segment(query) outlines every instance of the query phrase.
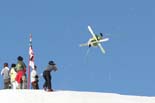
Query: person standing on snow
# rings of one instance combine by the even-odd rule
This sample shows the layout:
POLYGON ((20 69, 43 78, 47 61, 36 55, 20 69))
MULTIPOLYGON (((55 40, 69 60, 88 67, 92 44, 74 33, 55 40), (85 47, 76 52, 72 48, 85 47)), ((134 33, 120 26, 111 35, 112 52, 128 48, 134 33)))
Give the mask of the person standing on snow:
POLYGON ((35 65, 33 70, 32 68, 31 75, 31 84, 33 89, 39 89, 39 84, 38 86, 39 78, 39 77, 37 73, 37 66, 35 65))
POLYGON ((12 89, 16 89, 17 87, 17 83, 15 79, 17 74, 15 67, 16 67, 16 64, 12 64, 11 67, 9 74, 10 76, 11 85, 12 89))
POLYGON ((27 87, 27 85, 26 80, 27 82, 26 77, 26 66, 24 62, 23 61, 23 57, 19 56, 18 57, 17 59, 18 61, 16 65, 16 68, 17 74, 16 78, 15 78, 18 84, 18 89, 26 89, 27 87))
POLYGON ((43 86, 44 90, 46 90, 50 92, 51 91, 53 91, 51 83, 51 80, 52 78, 50 73, 53 71, 57 71, 57 68, 55 63, 53 62, 55 61, 49 61, 47 68, 43 71, 43 76, 45 80, 45 82, 43 86))
POLYGON ((4 63, 4 67, 1 72, 2 77, 3 75, 4 85, 4 89, 10 89, 10 81, 9 72, 8 63, 4 63))

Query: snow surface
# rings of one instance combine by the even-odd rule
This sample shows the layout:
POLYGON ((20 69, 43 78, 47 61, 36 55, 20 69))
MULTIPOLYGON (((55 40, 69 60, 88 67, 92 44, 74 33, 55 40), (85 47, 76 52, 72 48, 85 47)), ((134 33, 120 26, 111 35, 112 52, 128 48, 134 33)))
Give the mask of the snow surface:
POLYGON ((89 92, 71 91, 63 91, 63 90, 52 92, 46 92, 43 90, 0 90, 0 101, 4 103, 155 103, 155 97, 137 96, 119 95, 121 94, 105 93, 89 92))

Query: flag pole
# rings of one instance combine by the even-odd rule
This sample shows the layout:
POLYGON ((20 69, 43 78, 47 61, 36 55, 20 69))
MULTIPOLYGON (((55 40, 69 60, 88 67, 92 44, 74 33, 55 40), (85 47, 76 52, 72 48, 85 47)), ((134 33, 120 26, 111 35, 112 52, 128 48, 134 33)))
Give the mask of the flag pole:
MULTIPOLYGON (((30 65, 28 65, 28 81, 27 86, 29 90, 30 88, 30 65)), ((29 58, 29 62, 30 64, 30 60, 29 58)))
POLYGON ((27 86, 29 90, 30 88, 30 68, 34 69, 34 54, 32 46, 32 34, 30 34, 30 38, 29 49, 29 58, 28 71, 28 79, 27 86))
POLYGON ((32 34, 30 34, 29 43, 29 56, 28 59, 29 59, 28 63, 29 61, 28 66, 28 77, 27 88, 30 89, 30 46, 32 46, 32 34))
POLYGON ((35 66, 34 61, 34 54, 32 46, 32 34, 30 34, 30 38, 29 49, 29 58, 28 71, 28 79, 27 86, 29 90, 30 88, 30 75, 31 77, 30 72, 30 68, 34 69, 35 66))

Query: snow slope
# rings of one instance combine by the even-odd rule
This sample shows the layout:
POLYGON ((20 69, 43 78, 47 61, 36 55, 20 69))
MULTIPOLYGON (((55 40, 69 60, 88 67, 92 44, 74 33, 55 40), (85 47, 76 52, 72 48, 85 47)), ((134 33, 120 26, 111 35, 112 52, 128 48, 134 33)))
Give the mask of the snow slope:
POLYGON ((50 92, 46 92, 42 90, 0 90, 0 101, 4 103, 155 103, 155 97, 136 96, 131 96, 116 94, 109 93, 105 93, 87 92, 69 91, 60 91, 50 92))

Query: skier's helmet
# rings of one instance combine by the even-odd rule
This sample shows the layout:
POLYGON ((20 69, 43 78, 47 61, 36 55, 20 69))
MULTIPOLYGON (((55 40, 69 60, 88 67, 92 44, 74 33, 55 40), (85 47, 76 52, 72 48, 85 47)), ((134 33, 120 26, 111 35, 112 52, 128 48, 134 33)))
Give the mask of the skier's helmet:
POLYGON ((22 56, 18 56, 17 60, 18 58, 18 61, 23 61, 23 57, 22 56))
POLYGON ((49 61, 49 63, 47 64, 52 65, 57 65, 53 62, 55 61, 49 61))

